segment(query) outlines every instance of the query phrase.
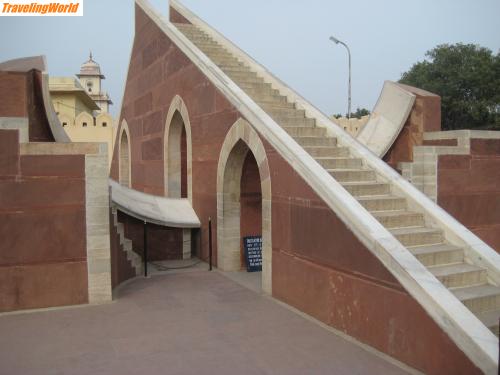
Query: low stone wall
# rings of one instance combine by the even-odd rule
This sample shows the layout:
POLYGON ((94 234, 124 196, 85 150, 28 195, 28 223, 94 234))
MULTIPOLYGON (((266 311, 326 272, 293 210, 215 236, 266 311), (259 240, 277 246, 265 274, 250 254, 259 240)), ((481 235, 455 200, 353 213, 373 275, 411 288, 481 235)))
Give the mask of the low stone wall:
POLYGON ((358 134, 368 121, 370 116, 366 115, 367 116, 363 116, 360 118, 350 118, 350 119, 346 117, 335 118, 331 119, 338 124, 346 131, 355 138, 357 134, 358 134))
POLYGON ((409 116, 399 135, 389 150, 383 158, 383 160, 393 167, 397 169, 400 162, 411 162, 413 159, 413 148, 423 144, 423 136, 425 132, 433 132, 441 130, 441 98, 437 95, 421 89, 405 85, 399 84, 406 90, 410 92, 416 96, 414 104, 409 116))
POLYGON ((6 311, 64 305, 83 304, 89 301, 87 274, 85 176, 85 155, 37 155, 21 154, 17 130, 0 130, 0 149, 2 150, 0 164, 0 254, 0 311, 6 311))
POLYGON ((404 177, 426 194, 493 248, 500 252, 500 172, 500 132, 462 130, 439 132, 425 133, 423 137, 423 146, 414 147, 413 156, 413 163, 400 163, 399 167, 404 177))
POLYGON ((95 144, 19 143, 19 130, 0 130, 0 148, 2 152, 0 158, 0 235, 2 239, 0 246, 0 311, 8 311, 68 305, 105 302, 111 300, 109 240, 109 230, 107 220, 108 197, 107 182, 107 161, 106 148, 95 144))

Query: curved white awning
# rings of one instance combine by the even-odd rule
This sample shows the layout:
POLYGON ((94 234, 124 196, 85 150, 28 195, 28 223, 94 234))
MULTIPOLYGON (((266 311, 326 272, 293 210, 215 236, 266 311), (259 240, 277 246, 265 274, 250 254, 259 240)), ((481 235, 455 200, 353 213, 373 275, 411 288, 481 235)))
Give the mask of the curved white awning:
POLYGON ((111 202, 121 211, 137 219, 164 226, 182 228, 198 228, 201 226, 200 221, 197 216, 188 199, 182 198, 170 198, 155 196, 122 186, 111 178, 109 181, 111 202))

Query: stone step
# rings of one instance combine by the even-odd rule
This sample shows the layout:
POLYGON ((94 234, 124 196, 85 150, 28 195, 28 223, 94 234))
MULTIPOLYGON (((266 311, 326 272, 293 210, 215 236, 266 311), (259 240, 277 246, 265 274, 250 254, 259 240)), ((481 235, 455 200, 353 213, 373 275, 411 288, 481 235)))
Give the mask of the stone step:
POLYGON ((193 43, 200 49, 208 52, 208 51, 212 52, 213 51, 223 50, 222 46, 220 46, 217 42, 210 40, 205 40, 207 41, 193 39, 192 37, 188 37, 189 40, 193 43))
POLYGON ((202 40, 213 40, 210 36, 201 30, 199 29, 193 29, 182 27, 177 27, 183 34, 190 38, 196 38, 202 40))
POLYGON ((237 85, 246 84, 258 84, 265 83, 263 79, 254 74, 250 75, 251 74, 246 74, 244 75, 239 73, 235 75, 226 73, 237 85))
POLYGON ((185 33, 183 34, 192 42, 196 45, 205 46, 216 46, 220 48, 223 48, 216 41, 211 38, 203 36, 197 35, 189 35, 185 33))
POLYGON ((357 158, 345 157, 318 157, 314 159, 326 169, 361 169, 363 165, 362 159, 357 158))
POLYGON ((242 65, 237 62, 233 61, 234 62, 224 62, 222 63, 212 60, 225 74, 230 76, 235 73, 245 74, 250 75, 254 75, 255 73, 251 71, 248 67, 242 65))
POLYGON ((312 157, 345 157, 349 156, 349 149, 345 147, 318 146, 302 146, 312 157))
POLYGON ((229 70, 238 71, 242 71, 251 72, 250 69, 241 62, 235 59, 231 59, 227 58, 223 59, 215 59, 211 58, 211 59, 221 70, 225 72, 229 70))
POLYGON ((290 118, 274 116, 271 116, 277 123, 284 127, 295 127, 293 126, 302 127, 315 127, 317 122, 313 119, 307 118, 290 118))
POLYGON ((237 82, 241 81, 242 82, 264 82, 262 78, 258 77, 256 73, 249 71, 235 71, 229 70, 225 69, 227 70, 223 70, 226 75, 233 79, 237 82))
POLYGON ((359 169, 352 169, 348 170, 327 170, 328 173, 339 182, 360 182, 375 181, 376 177, 375 172, 371 170, 359 169))
POLYGON ((312 127, 283 127, 286 132, 291 136, 295 138, 296 137, 322 137, 326 136, 326 129, 322 128, 312 127))
POLYGON ((230 59, 242 62, 241 60, 240 60, 235 56, 221 47, 219 48, 205 48, 206 53, 210 58, 223 60, 225 59, 230 60, 230 59))
POLYGON ((207 42, 215 42, 211 37, 205 34, 196 33, 184 32, 182 33, 187 36, 190 40, 194 41, 207 42))
POLYGON ((267 106, 271 106, 277 108, 285 108, 294 109, 294 103, 290 103, 286 101, 286 97, 282 97, 282 96, 279 97, 275 96, 277 97, 263 98, 252 98, 253 100, 261 106, 263 105, 267 106), (283 98, 281 99, 274 99, 276 98, 283 98))
POLYGON ((464 252, 462 248, 445 243, 445 244, 430 245, 424 246, 408 247, 408 250, 425 266, 432 266, 450 264, 456 263, 460 263, 464 261, 464 252))
POLYGON ((285 96, 268 94, 256 94, 248 93, 247 91, 247 95, 249 95, 255 102, 260 103, 268 103, 277 104, 281 106, 293 108, 293 103, 289 103, 287 102, 287 98, 285 96))
POLYGON ((459 263, 455 264, 434 266, 428 268, 430 272, 448 288, 460 287, 485 284, 487 281, 487 274, 486 270, 477 266, 466 263, 459 263))
POLYGON ((360 196, 381 195, 390 194, 390 184, 379 182, 373 181, 375 182, 346 182, 342 183, 343 187, 348 191, 354 196, 360 196))
POLYGON ((300 145, 303 147, 336 147, 337 145, 337 140, 336 138, 328 137, 319 137, 301 136, 297 136, 299 137, 294 137, 295 141, 300 145))
POLYGON ((174 26, 180 30, 190 30, 197 31, 201 32, 202 31, 195 26, 195 25, 188 23, 173 23, 174 26))
POLYGON ((406 227, 424 226, 424 219, 423 214, 409 211, 381 211, 373 214, 376 219, 386 228, 391 229, 391 228, 406 227))
POLYGON ((127 252, 132 251, 133 251, 133 244, 131 240, 124 237, 124 239, 122 245, 125 251, 126 250, 127 252))
MULTIPOLYGON (((280 95, 279 91, 275 89, 263 88, 247 88, 243 90, 249 95, 252 96, 257 96, 261 95, 266 96, 280 96, 280 95)), ((282 97, 285 99, 286 101, 286 97, 282 97)))
POLYGON ((500 288, 496 286, 484 283, 486 284, 449 289, 467 308, 469 308, 474 313, 478 313, 493 310, 500 309, 500 288))
POLYGON ((442 230, 440 229, 424 227, 408 227, 404 228, 394 228, 389 231, 405 246, 413 246, 439 244, 444 241, 444 236, 442 230))
POLYGON ((202 49, 206 51, 210 54, 226 54, 230 56, 233 56, 230 52, 221 45, 216 42, 212 40, 208 41, 202 41, 200 40, 195 43, 198 47, 198 48, 202 49))
POLYGON ((379 211, 399 210, 403 210, 407 208, 407 203, 405 198, 388 195, 382 195, 378 196, 362 197, 358 198, 358 200, 367 210, 372 212, 379 211))
POLYGON ((230 69, 234 70, 241 69, 248 71, 250 70, 245 64, 236 58, 230 55, 213 55, 207 54, 207 56, 223 70, 226 69, 230 69))
POLYGON ((499 325, 500 313, 500 309, 496 309, 498 310, 493 310, 482 312, 477 314, 478 319, 488 328, 498 337, 499 335, 499 325))
POLYGON ((238 86, 244 90, 249 89, 272 89, 272 85, 270 83, 260 82, 243 82, 238 86))
POLYGON ((264 104, 260 107, 272 117, 277 117, 298 118, 305 118, 305 112, 306 111, 293 108, 292 109, 288 108, 278 108, 264 104))

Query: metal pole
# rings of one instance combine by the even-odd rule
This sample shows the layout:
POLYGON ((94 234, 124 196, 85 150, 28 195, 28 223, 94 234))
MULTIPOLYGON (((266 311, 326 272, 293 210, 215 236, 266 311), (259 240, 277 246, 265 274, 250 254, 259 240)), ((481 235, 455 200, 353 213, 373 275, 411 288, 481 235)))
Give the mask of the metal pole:
POLYGON ((144 252, 144 277, 147 277, 148 275, 148 268, 147 270, 148 264, 147 237, 147 223, 148 222, 144 221, 143 228, 143 232, 144 236, 143 240, 144 252))
POLYGON ((346 43, 343 42, 332 36, 330 38, 331 42, 332 41, 336 44, 341 44, 347 49, 348 55, 349 76, 348 85, 348 113, 347 113, 349 120, 351 117, 351 55, 350 50, 346 43))
POLYGON ((348 98, 348 117, 350 120, 351 116, 351 55, 349 47, 344 43, 343 43, 345 46, 348 52, 349 75, 348 98))
POLYGON ((212 271, 212 232, 211 219, 209 216, 208 220, 209 242, 209 271, 212 271))

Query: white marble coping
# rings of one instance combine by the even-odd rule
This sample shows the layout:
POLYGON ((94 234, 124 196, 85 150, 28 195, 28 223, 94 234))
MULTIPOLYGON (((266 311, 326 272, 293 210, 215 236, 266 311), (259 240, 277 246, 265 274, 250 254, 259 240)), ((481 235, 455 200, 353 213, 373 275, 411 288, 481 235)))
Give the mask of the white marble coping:
POLYGON ((24 143, 29 142, 29 122, 28 118, 22 117, 0 117, 0 129, 7 130, 19 130, 19 143, 24 143))
POLYGON ((87 142, 57 143, 58 142, 30 142, 28 143, 21 143, 20 150, 21 155, 86 155, 99 154, 103 155, 107 154, 107 143, 87 142))
POLYGON ((462 130, 454 130, 431 132, 426 132, 422 135, 424 140, 435 140, 454 139, 458 138, 481 139, 500 139, 500 131, 476 130, 469 130, 466 129, 462 130))
POLYGON ((412 109, 416 96, 395 83, 390 81, 385 81, 382 90, 374 108, 370 115, 367 123, 356 136, 357 140, 379 157, 383 157, 394 143, 401 131, 412 109))
POLYGON ((116 205, 119 210, 140 220, 164 226, 180 228, 199 228, 201 224, 197 216, 188 199, 178 198, 169 198, 151 195, 123 186, 111 179, 109 179, 110 192, 112 204, 116 205))
POLYGON ((64 130, 54 109, 52 101, 50 94, 49 85, 49 78, 48 73, 42 71, 42 94, 44 107, 45 111, 49 124, 52 133, 56 142, 65 143, 71 142, 69 137, 64 130))
MULTIPOLYGON (((187 38, 164 17, 155 12, 146 0, 136 0, 136 3, 225 96, 251 124, 295 170, 339 217, 359 239, 387 268, 405 288, 424 308, 427 312, 480 369, 488 373, 496 373, 498 357, 498 339, 404 247, 371 215, 320 165, 264 111, 187 38)), ((393 183, 406 194, 410 200, 413 194, 417 195, 417 200, 424 200, 423 209, 435 211, 437 206, 376 156, 337 126, 326 116, 270 74, 248 56, 243 60, 260 72, 269 81, 280 86, 280 91, 287 91, 298 107, 306 110, 310 117, 315 117, 324 128, 350 149, 353 155, 363 158, 368 165, 393 183)), ((175 0, 171 0, 170 5, 191 22, 204 30, 227 49, 240 50, 215 31, 175 0)), ((455 221, 442 210, 434 216, 446 215, 445 219, 455 221)), ((474 248, 478 248, 479 244, 473 244, 474 248)))

